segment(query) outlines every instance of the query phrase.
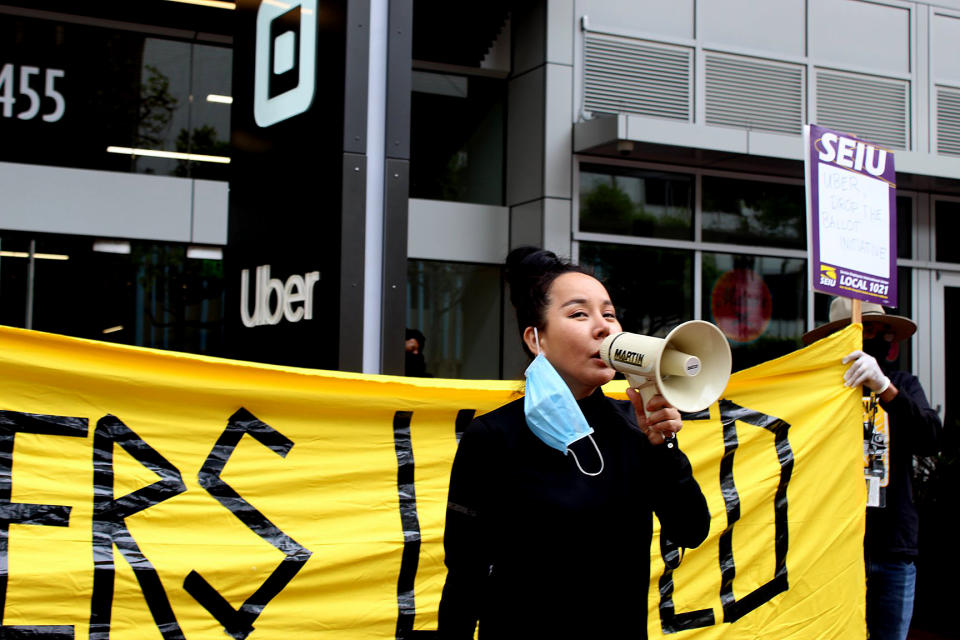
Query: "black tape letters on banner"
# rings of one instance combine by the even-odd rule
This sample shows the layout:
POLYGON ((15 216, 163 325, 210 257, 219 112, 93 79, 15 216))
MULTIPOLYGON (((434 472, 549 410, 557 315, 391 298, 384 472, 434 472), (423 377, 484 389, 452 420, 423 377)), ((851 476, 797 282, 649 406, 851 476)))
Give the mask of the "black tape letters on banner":
MULTIPOLYGON (((415 487, 415 468, 410 427, 413 412, 409 411, 396 411, 393 420, 394 443, 398 466, 397 481, 399 504, 404 541, 397 587, 398 616, 395 636, 396 640, 410 640, 414 638, 436 637, 436 630, 413 630, 416 613, 416 607, 414 594, 421 544, 421 535, 415 487)), ((476 413, 476 409, 460 409, 454 421, 454 434, 457 444, 476 413)))
POLYGON ((294 443, 270 426, 258 419, 242 407, 229 420, 226 428, 211 451, 198 475, 199 482, 210 494, 252 531, 284 554, 284 559, 264 582, 244 603, 239 610, 235 610, 223 596, 196 571, 191 571, 184 581, 184 588, 221 623, 228 634, 237 640, 244 640, 253 630, 253 624, 270 601, 281 592, 306 563, 312 553, 281 530, 241 496, 220 477, 222 472, 244 434, 249 434, 263 445, 281 457, 286 457, 294 443))
POLYGON ((414 637, 420 637, 436 635, 429 631, 414 631, 413 626, 416 614, 415 598, 414 593, 416 576, 419 566, 419 557, 421 545, 421 536, 415 489, 415 471, 410 428, 412 411, 396 411, 393 420, 393 428, 395 448, 398 464, 397 481, 400 513, 404 539, 400 570, 397 583, 398 615, 395 636, 396 640, 409 640, 414 637))
POLYGON ((156 505, 185 491, 185 487, 179 470, 115 416, 107 415, 98 421, 94 435, 93 460, 94 472, 93 545, 94 570, 89 639, 94 640, 109 640, 114 587, 115 569, 113 547, 116 546, 133 570, 157 627, 165 640, 180 640, 184 638, 157 571, 142 552, 125 524, 126 518, 156 505), (113 458, 114 442, 139 462, 159 476, 160 480, 115 500, 113 458))
POLYGON ((794 458, 787 436, 790 424, 781 419, 739 406, 728 400, 721 400, 719 404, 722 424, 725 450, 721 460, 720 477, 721 491, 725 502, 728 524, 719 538, 721 578, 720 596, 724 614, 724 622, 732 623, 788 589, 786 558, 788 549, 787 490, 792 473, 794 458), (733 595, 733 582, 736 572, 732 548, 733 526, 740 517, 740 499, 734 483, 733 474, 734 455, 739 445, 736 430, 737 421, 766 429, 774 434, 774 443, 780 467, 780 476, 774 500, 774 518, 775 564, 774 575, 769 581, 739 599, 733 595))
POLYGON ((69 525, 71 507, 45 504, 11 503, 12 481, 12 457, 16 432, 85 438, 88 431, 88 421, 84 418, 24 413, 9 411, 0 411, 0 638, 43 638, 59 640, 73 639, 75 634, 73 625, 3 625, 8 579, 9 524, 14 524, 64 527, 69 525))
MULTIPOLYGON (((679 566, 682 558, 679 546, 663 536, 660 536, 660 550, 664 563, 664 570, 659 579, 659 589, 660 595, 659 610, 661 621, 661 627, 664 634, 670 634, 691 629, 714 626, 715 622, 715 616, 712 609, 704 609, 687 612, 676 613, 673 599, 674 586, 673 573, 679 566)), ((689 414, 685 413, 681 416, 684 423, 692 421, 709 420, 709 410, 689 414)))
MULTIPOLYGON (((789 588, 786 563, 789 541, 787 491, 792 472, 794 457, 788 438, 789 424, 781 419, 739 406, 722 398, 719 405, 724 441, 724 453, 720 463, 720 486, 726 509, 727 525, 718 540, 721 577, 720 594, 724 623, 733 623, 789 588), (733 595, 733 583, 736 572, 732 542, 734 525, 740 518, 740 499, 733 478, 734 455, 739 446, 736 428, 737 421, 765 429, 773 433, 775 447, 780 467, 780 476, 774 499, 774 541, 775 563, 774 575, 770 580, 739 599, 733 595)), ((661 628, 665 634, 715 625, 714 611, 708 609, 679 613, 675 613, 673 601, 674 584, 673 572, 680 564, 680 554, 677 545, 661 537, 661 553, 666 567, 659 580, 661 628)), ((693 414, 683 414, 683 421, 709 420, 709 411, 693 414)))

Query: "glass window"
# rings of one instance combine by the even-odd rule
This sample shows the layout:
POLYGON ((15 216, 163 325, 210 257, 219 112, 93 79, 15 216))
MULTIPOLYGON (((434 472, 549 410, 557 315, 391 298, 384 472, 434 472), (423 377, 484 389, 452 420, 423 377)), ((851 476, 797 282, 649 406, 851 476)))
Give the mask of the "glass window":
POLYGON ((935 200, 935 260, 942 262, 953 262, 960 263, 960 246, 957 242, 957 238, 960 237, 960 201, 935 200))
MULTIPOLYGON (((912 270, 907 267, 898 267, 897 271, 898 283, 898 306, 894 309, 888 309, 888 312, 897 315, 901 315, 912 319, 912 270)), ((913 371, 912 360, 912 339, 903 341, 900 345, 899 356, 893 365, 894 369, 913 371)))
POLYGON ((829 316, 829 307, 834 296, 820 292, 814 292, 814 326, 819 326, 828 322, 829 316))
POLYGON ((0 238, 0 324, 25 327, 29 283, 27 254, 31 239, 35 241, 35 254, 33 283, 32 328, 37 330, 119 343, 212 355, 222 355, 224 287, 221 260, 188 260, 184 246, 130 241, 130 252, 123 254, 94 251, 94 239, 76 236, 34 235, 5 232, 0 238))
MULTIPOLYGON (((957 447, 955 434, 960 433, 960 387, 958 383, 958 372, 956 366, 944 366, 944 397, 946 401, 946 414, 943 422, 946 432, 952 435, 952 446, 957 447), (958 396, 953 395, 954 390, 958 392, 958 396)), ((951 323, 960 318, 960 288, 951 286, 944 286, 944 318, 947 326, 957 326, 951 323)), ((943 362, 958 362, 954 355, 960 356, 960 342, 956 331, 945 331, 945 338, 943 362)), ((955 496, 955 484, 945 491, 955 496)), ((957 458, 954 458, 954 466, 957 458)))
POLYGON ((0 324, 8 326, 19 327, 25 327, 27 293, 28 267, 27 255, 30 248, 29 238, 9 233, 3 233, 0 237, 0 324))
POLYGON ((642 237, 692 240, 693 178, 687 175, 633 170, 595 165, 582 165, 580 173, 580 231, 628 235, 642 237))
POLYGON ((154 37, 137 32, 0 14, 0 135, 5 142, 0 148, 0 160, 57 166, 197 177, 226 180, 227 163, 144 156, 129 150, 204 154, 225 159, 229 156, 232 52, 229 48, 154 37))
POLYGON ((496 379, 500 377, 501 363, 502 303, 500 267, 495 266, 420 260, 409 260, 407 284, 407 327, 421 331, 425 338, 423 352, 427 373, 433 377, 479 379, 496 379))
POLYGON ((767 182, 703 176, 702 181, 702 239, 708 242, 729 243, 741 245, 755 245, 801 249, 806 249, 805 204, 804 186, 767 182))
POLYGON ((504 117, 505 81, 493 78, 414 71, 412 77, 410 140, 410 197, 484 204, 502 205, 504 200, 504 117))
POLYGON ((806 261, 801 259, 713 253, 704 253, 702 269, 703 287, 703 317, 720 327, 729 340, 733 355, 734 370, 739 370, 781 356, 802 346, 800 339, 805 330, 806 304, 806 261))
POLYGON ((897 213, 897 258, 912 259, 913 223, 913 205, 914 199, 909 196, 897 196, 896 201, 897 213))
POLYGON ((605 284, 616 307, 621 325, 625 331, 663 337, 678 324, 693 318, 693 264, 691 251, 653 248, 603 243, 581 242, 579 259, 582 266, 592 269, 595 276, 605 284))

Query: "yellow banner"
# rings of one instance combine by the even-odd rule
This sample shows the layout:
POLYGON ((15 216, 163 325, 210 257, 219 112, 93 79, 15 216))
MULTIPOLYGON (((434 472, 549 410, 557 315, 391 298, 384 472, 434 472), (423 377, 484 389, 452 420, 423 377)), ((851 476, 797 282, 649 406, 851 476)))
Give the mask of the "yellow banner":
MULTIPOLYGON (((436 629, 436 613, 444 576, 442 540, 448 476, 459 435, 472 418, 519 396, 519 382, 414 379, 276 367, 100 343, 0 327, 0 637, 148 639, 299 638, 395 638, 436 629)), ((651 638, 865 638, 863 553, 864 497, 860 392, 843 388, 841 357, 860 345, 858 325, 795 353, 734 375, 722 400, 701 414, 690 416, 678 437, 710 506, 712 520, 709 538, 677 563, 677 550, 661 547, 656 530, 651 548, 648 633, 651 638)), ((623 382, 609 384, 608 395, 622 396, 623 382)))

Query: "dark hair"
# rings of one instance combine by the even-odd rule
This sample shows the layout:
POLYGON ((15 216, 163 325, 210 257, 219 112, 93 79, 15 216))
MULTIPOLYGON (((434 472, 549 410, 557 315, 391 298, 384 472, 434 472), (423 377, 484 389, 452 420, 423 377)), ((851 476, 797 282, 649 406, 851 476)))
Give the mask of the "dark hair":
POLYGON ((545 323, 544 316, 548 301, 548 292, 554 280, 562 274, 572 272, 590 274, 583 268, 559 257, 553 252, 529 246, 523 246, 512 250, 506 258, 505 276, 510 289, 510 299, 516 311, 522 346, 529 357, 533 355, 522 338, 525 328, 532 326, 542 330, 545 323))

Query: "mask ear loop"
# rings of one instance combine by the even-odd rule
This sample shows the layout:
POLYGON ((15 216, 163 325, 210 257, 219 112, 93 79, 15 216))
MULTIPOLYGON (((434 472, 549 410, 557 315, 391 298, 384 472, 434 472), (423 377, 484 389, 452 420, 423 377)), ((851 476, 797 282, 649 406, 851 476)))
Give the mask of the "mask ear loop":
POLYGON ((586 472, 582 467, 574 451, 568 448, 567 451, 572 455, 579 470, 585 475, 592 477, 600 475, 604 469, 604 460, 600 451, 592 435, 587 435, 587 436, 593 445, 601 462, 601 468, 595 473, 586 472))
POLYGON ((538 331, 537 327, 534 327, 536 344, 537 350, 537 354, 540 355, 542 354, 540 347, 538 332, 538 331))

